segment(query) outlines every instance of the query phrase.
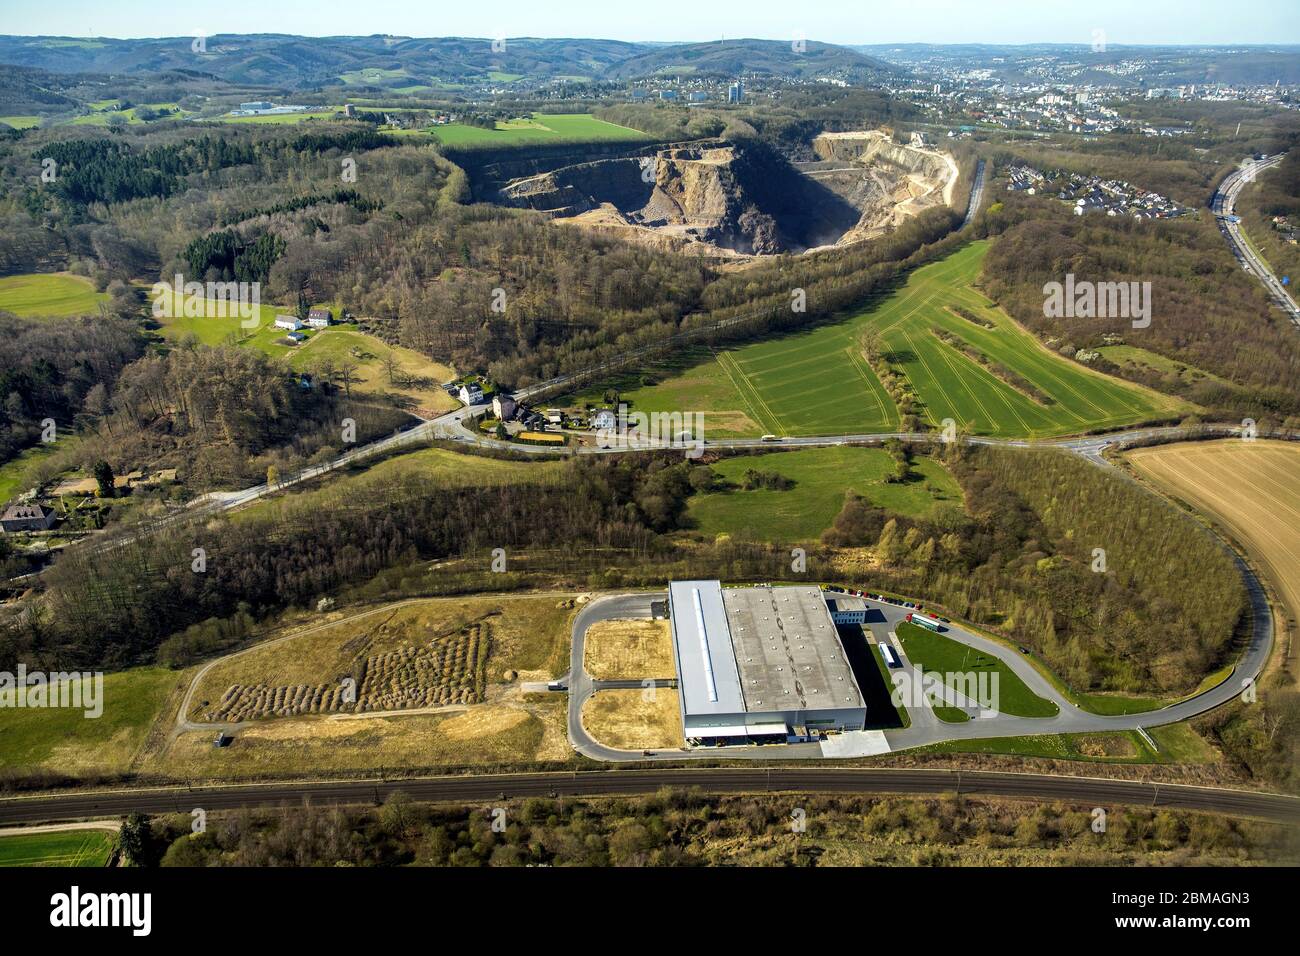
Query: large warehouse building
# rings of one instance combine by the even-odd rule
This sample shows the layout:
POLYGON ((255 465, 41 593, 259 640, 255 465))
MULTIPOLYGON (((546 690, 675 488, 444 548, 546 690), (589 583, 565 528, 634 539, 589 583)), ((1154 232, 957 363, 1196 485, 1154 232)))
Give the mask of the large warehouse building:
POLYGON ((820 588, 808 586, 722 588, 719 581, 682 581, 669 584, 669 609, 683 726, 687 742, 695 746, 784 741, 790 736, 863 729, 866 717, 864 700, 839 639, 836 626, 820 588))

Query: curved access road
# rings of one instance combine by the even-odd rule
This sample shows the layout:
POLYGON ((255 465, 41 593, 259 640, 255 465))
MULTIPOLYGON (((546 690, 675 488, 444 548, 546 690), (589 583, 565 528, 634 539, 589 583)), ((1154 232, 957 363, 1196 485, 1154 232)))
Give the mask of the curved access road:
MULTIPOLYGON (((1091 713, 1071 703, 1029 659, 1004 645, 951 623, 944 634, 1002 661, 1034 694, 1056 705, 1057 713, 1049 717, 1021 717, 974 705, 961 707, 971 718, 963 723, 942 722, 924 701, 908 705, 910 727, 883 731, 891 752, 950 741, 1065 733, 1108 732, 1140 730, 1183 721, 1225 704, 1242 693, 1246 682, 1259 678, 1273 643, 1272 617, 1263 587, 1245 563, 1237 559, 1251 602, 1252 636, 1229 676, 1209 689, 1162 708, 1140 713, 1110 716, 1091 713)), ((575 619, 572 629, 571 669, 567 677, 569 740, 577 752, 592 759, 610 762, 671 761, 698 759, 778 760, 823 758, 822 746, 816 743, 781 746, 736 746, 719 750, 714 748, 625 751, 603 745, 589 734, 580 719, 584 704, 600 688, 583 667, 586 631, 596 621, 651 617, 652 602, 667 600, 664 591, 607 596, 590 602, 575 619)), ((911 609, 882 601, 866 601, 869 610, 866 628, 877 643, 890 642, 900 654, 902 675, 911 677, 913 666, 892 635, 911 609)))
POLYGON ((188 813, 197 808, 213 811, 252 807, 287 807, 304 805, 376 805, 399 792, 416 801, 461 803, 539 797, 631 795, 653 793, 665 787, 694 788, 711 793, 826 793, 936 795, 940 794, 993 795, 1095 806, 1134 805, 1229 814, 1292 824, 1300 820, 1300 798, 1232 789, 1082 777, 974 771, 773 767, 769 768, 665 768, 413 778, 401 780, 324 782, 125 790, 47 794, 0 799, 0 826, 92 818, 121 818, 130 813, 188 813))

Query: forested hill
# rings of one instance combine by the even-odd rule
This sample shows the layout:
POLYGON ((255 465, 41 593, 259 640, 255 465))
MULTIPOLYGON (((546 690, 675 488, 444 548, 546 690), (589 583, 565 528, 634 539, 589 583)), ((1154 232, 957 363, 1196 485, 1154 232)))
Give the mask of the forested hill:
POLYGON ((834 73, 890 75, 899 69, 847 48, 810 40, 797 47, 790 41, 742 39, 692 44, 652 44, 580 38, 506 38, 505 42, 465 37, 413 38, 378 35, 359 37, 306 37, 280 34, 218 35, 204 38, 197 51, 194 37, 135 39, 0 36, 0 63, 60 73, 95 72, 131 76, 170 70, 200 71, 227 82, 300 89, 318 86, 367 69, 451 82, 488 79, 489 75, 510 74, 533 77, 582 77, 623 80, 681 70, 732 75, 750 70, 794 77, 834 73))
POLYGON ((645 50, 644 45, 609 40, 511 39, 494 51, 490 38, 442 38, 422 39, 376 35, 361 37, 308 37, 278 34, 217 35, 204 38, 201 50, 194 50, 195 37, 133 39, 0 36, 0 62, 64 73, 95 72, 132 75, 171 70, 199 70, 227 81, 297 88, 323 83, 346 73, 368 69, 413 71, 450 81, 484 75, 492 71, 544 76, 590 74, 645 50))
POLYGON ((746 72, 801 76, 812 76, 839 73, 887 75, 903 73, 901 69, 876 58, 836 45, 811 41, 787 41, 752 39, 728 40, 714 42, 666 46, 638 54, 614 66, 609 72, 611 77, 624 79, 653 75, 669 75, 675 73, 736 75, 746 72))

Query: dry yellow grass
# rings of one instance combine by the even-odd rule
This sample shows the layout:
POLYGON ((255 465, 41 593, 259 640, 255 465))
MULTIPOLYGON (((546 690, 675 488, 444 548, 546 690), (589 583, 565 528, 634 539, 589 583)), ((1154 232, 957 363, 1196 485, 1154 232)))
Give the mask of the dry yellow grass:
POLYGON ((567 660, 570 609, 558 607, 561 602, 555 595, 431 599, 354 617, 344 617, 328 626, 277 642, 273 639, 241 655, 217 663, 204 677, 195 695, 190 717, 198 720, 216 704, 233 684, 287 686, 333 681, 349 674, 358 660, 456 634, 476 622, 486 622, 491 632, 486 676, 489 683, 500 682, 508 669, 528 679, 546 679, 562 671, 567 660))
POLYGON ((1293 618, 1300 617, 1300 444, 1262 440, 1250 441, 1228 440, 1176 444, 1136 450, 1126 455, 1137 470, 1169 492, 1221 523, 1249 552, 1270 579, 1293 618))
POLYGON ((354 388, 362 392, 391 395, 407 408, 431 418, 460 405, 440 385, 454 377, 453 369, 408 348, 389 345, 370 335, 344 329, 331 329, 314 335, 290 354, 291 363, 296 370, 312 370, 322 362, 345 363, 354 366, 354 388), (389 375, 390 363, 393 375, 389 375))
POLYGON ((611 620, 594 623, 587 631, 584 654, 584 667, 593 678, 604 680, 653 678, 671 678, 676 676, 669 624, 666 620, 611 620))
POLYGON ((601 743, 612 748, 636 751, 645 749, 680 748, 684 743, 677 690, 659 688, 650 700, 643 699, 643 690, 605 690, 597 692, 584 704, 581 722, 591 736, 601 743))
POLYGON ((503 702, 472 705, 458 712, 393 716, 297 717, 258 722, 239 731, 228 748, 214 748, 210 731, 182 733, 166 750, 150 755, 141 770, 166 778, 193 780, 232 780, 328 774, 332 772, 431 769, 453 766, 500 764, 571 759, 572 749, 554 743, 564 738, 565 712, 563 695, 542 703, 503 702))

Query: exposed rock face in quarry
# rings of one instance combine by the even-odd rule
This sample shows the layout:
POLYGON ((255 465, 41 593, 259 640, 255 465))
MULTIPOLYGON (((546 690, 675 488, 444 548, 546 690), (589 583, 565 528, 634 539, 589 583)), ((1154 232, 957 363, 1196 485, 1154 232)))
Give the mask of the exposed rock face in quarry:
POLYGON ((708 256, 739 257, 787 253, 868 238, 909 216, 945 200, 944 191, 950 168, 943 154, 897 146, 881 133, 823 134, 813 143, 820 160, 802 171, 762 144, 715 141, 673 145, 564 164, 562 156, 551 160, 550 169, 498 180, 490 185, 497 202, 542 211, 569 222, 667 248, 708 256))
POLYGON ((958 172, 956 164, 951 155, 928 148, 895 144, 889 136, 881 131, 822 133, 812 141, 819 162, 800 165, 805 174, 850 202, 861 213, 858 223, 838 240, 842 243, 871 238, 929 208, 950 203, 958 172))

